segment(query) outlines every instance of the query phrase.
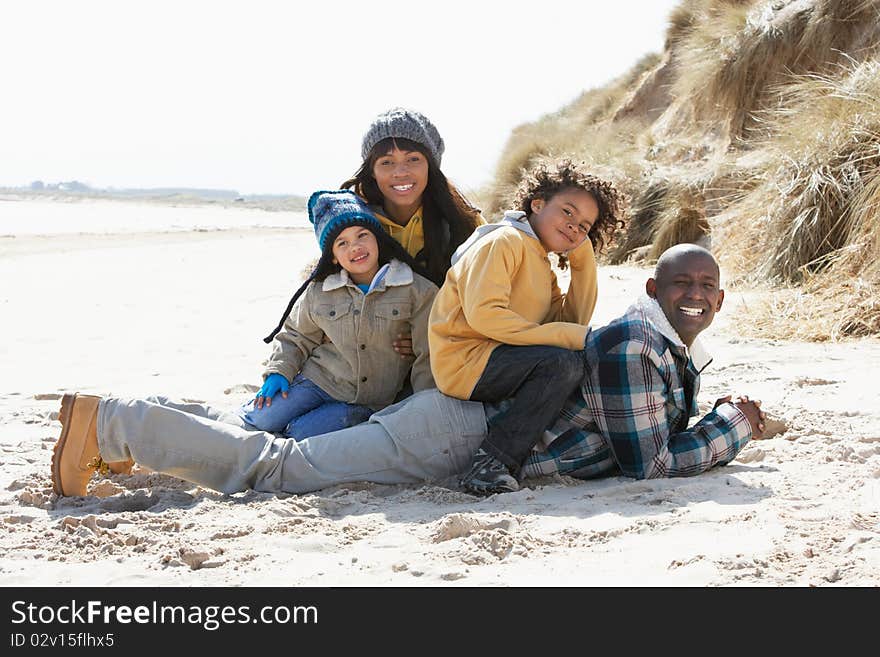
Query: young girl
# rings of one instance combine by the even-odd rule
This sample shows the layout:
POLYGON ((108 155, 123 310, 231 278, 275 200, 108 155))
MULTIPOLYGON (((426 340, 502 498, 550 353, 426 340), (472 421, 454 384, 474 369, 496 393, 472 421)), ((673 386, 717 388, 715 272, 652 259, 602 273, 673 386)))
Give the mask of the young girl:
POLYGON ((447 179, 440 168, 444 147, 443 139, 431 121, 418 112, 402 108, 393 108, 375 118, 363 137, 361 153, 364 162, 354 176, 342 184, 342 188, 351 188, 366 202, 386 231, 412 255, 435 284, 442 285, 454 250, 469 237, 477 226, 485 223, 479 213, 447 179))
POLYGON ((275 343, 264 374, 264 383, 254 400, 240 409, 240 417, 257 429, 280 433, 299 440, 364 422, 373 412, 391 404, 410 373, 410 363, 396 356, 391 340, 401 332, 411 333, 414 356, 410 379, 414 392, 433 387, 427 344, 427 320, 437 286, 416 271, 420 268, 398 243, 388 236, 363 202, 349 190, 315 192, 308 201, 308 211, 322 254, 318 264, 291 300, 277 328, 264 341, 275 343))
POLYGON ((584 373, 582 351, 597 297, 596 265, 593 247, 601 248, 622 221, 621 197, 612 185, 589 174, 568 160, 539 164, 525 178, 516 193, 517 211, 508 211, 499 223, 482 226, 455 253, 452 266, 434 304, 429 321, 429 340, 434 378, 440 391, 461 399, 488 402, 510 401, 489 422, 489 431, 461 485, 476 494, 518 490, 519 468, 549 423, 557 417, 567 397, 581 383, 584 373), (562 295, 548 258, 550 251, 567 255, 572 274, 568 292, 562 295))

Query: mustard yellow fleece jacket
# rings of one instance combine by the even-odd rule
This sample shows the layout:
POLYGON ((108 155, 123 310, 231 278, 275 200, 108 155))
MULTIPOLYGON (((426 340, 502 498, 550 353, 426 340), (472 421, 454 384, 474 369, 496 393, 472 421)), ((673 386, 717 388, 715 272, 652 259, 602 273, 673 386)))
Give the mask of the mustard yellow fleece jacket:
POLYGON ((593 248, 589 240, 568 254, 572 281, 567 294, 562 293, 545 250, 521 212, 508 212, 500 223, 483 225, 456 253, 457 257, 435 299, 429 318, 429 344, 431 368, 437 387, 445 394, 467 401, 484 370, 494 348, 500 344, 557 346, 574 350, 582 350, 597 297, 597 268, 593 248))

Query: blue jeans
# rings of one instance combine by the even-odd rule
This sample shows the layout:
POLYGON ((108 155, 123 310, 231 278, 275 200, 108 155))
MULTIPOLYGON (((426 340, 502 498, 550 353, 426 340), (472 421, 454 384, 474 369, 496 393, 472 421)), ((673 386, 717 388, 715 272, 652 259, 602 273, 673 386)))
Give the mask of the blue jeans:
POLYGON ((335 399, 311 381, 301 375, 297 375, 291 384, 286 399, 279 393, 272 398, 270 407, 264 404, 262 409, 256 408, 252 400, 238 409, 238 414, 245 422, 259 430, 282 434, 285 437, 299 441, 309 437, 350 427, 366 421, 374 411, 368 407, 342 402, 335 399))
POLYGON ((510 401, 506 409, 489 420, 488 435, 481 445, 483 449, 506 465, 515 476, 519 476, 521 466, 548 426, 556 420, 569 396, 582 384, 585 372, 584 352, 542 345, 515 346, 502 344, 493 349, 487 364, 470 397, 471 401, 492 402, 510 401))

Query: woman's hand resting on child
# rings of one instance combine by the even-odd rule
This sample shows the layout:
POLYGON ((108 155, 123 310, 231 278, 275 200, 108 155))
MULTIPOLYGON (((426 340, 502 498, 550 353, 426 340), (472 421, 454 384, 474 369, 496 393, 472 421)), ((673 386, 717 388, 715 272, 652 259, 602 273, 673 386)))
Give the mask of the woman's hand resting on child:
POLYGON ((402 333, 398 335, 396 340, 392 341, 392 345, 395 351, 404 359, 415 359, 415 354, 412 345, 412 338, 411 334, 406 334, 402 333))

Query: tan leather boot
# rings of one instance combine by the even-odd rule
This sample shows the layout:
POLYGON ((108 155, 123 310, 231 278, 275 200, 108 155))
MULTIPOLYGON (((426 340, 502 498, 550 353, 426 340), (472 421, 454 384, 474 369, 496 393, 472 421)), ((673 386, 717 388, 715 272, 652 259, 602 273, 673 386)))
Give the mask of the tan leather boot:
POLYGON ((81 496, 86 494, 87 484, 93 473, 97 470, 105 472, 108 468, 99 455, 96 429, 98 405, 101 398, 96 396, 75 394, 65 394, 62 399, 60 417, 62 430, 53 451, 52 462, 52 478, 54 492, 60 496, 81 496))

